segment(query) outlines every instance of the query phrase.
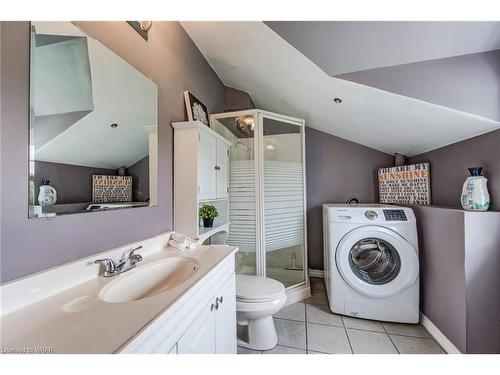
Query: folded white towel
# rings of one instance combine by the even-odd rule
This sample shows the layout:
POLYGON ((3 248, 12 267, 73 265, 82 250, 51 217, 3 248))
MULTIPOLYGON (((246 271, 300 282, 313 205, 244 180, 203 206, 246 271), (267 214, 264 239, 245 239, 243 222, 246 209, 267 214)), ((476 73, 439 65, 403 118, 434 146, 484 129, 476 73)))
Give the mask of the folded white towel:
POLYGON ((198 243, 194 240, 190 238, 179 233, 172 233, 171 238, 168 243, 173 247, 177 248, 177 249, 182 251, 188 249, 192 249, 198 246, 198 243))
POLYGON ((183 243, 180 243, 174 240, 169 240, 168 243, 171 246, 181 251, 183 251, 187 248, 186 247, 183 243))
POLYGON ((186 239, 187 237, 184 235, 179 233, 173 232, 171 235, 171 239, 177 241, 175 242, 183 243, 186 239))

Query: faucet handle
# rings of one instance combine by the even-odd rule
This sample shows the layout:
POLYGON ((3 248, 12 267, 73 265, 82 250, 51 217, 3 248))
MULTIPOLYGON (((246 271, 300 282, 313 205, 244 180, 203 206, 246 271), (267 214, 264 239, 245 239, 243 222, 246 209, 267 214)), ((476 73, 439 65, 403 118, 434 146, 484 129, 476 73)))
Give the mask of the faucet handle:
POLYGON ((116 269, 115 264, 113 260, 109 258, 105 258, 103 259, 99 259, 94 261, 95 264, 103 264, 105 268, 104 277, 106 277, 111 276, 116 273, 116 269))
MULTIPOLYGON (((135 255, 134 252, 143 248, 143 246, 141 245, 137 247, 136 247, 131 250, 130 251, 128 254, 128 256, 129 258, 135 255)), ((140 256, 139 254, 138 256, 140 256)))

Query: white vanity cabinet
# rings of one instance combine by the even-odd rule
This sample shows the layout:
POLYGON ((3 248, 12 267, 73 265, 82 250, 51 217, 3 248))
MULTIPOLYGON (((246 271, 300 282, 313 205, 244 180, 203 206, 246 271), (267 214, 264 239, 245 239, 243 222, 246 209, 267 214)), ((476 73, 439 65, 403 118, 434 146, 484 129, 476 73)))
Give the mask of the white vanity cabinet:
POLYGON ((230 278, 213 298, 213 301, 208 304, 194 322, 177 343, 177 354, 234 354, 236 347, 236 330, 235 291, 235 285, 234 278, 230 278))
POLYGON ((213 269, 201 279, 184 295, 120 350, 121 353, 191 354, 235 354, 237 345, 236 340, 236 289, 235 282, 234 253, 213 269))
POLYGON ((199 121, 192 121, 188 122, 177 122, 172 124, 174 132, 174 230, 192 237, 200 237, 209 231, 213 233, 217 231, 228 224, 229 210, 228 198, 229 176, 229 149, 232 143, 199 121), (198 213, 199 207, 205 203, 212 204, 217 208, 219 215, 214 221, 214 227, 210 229, 203 228, 198 213))
POLYGON ((219 137, 200 127, 198 134, 198 200, 209 200, 225 198, 228 196, 228 171, 227 171, 229 152, 229 146, 226 141, 222 141, 219 137))

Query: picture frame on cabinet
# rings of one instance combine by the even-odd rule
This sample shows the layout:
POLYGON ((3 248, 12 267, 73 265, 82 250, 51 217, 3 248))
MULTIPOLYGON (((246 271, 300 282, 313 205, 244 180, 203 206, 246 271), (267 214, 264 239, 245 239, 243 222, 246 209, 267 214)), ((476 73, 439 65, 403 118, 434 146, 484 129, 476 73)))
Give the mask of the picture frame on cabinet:
POLYGON ((207 108, 203 103, 187 90, 184 93, 184 97, 187 115, 188 121, 196 121, 196 120, 201 122, 207 126, 209 126, 209 114, 207 108))

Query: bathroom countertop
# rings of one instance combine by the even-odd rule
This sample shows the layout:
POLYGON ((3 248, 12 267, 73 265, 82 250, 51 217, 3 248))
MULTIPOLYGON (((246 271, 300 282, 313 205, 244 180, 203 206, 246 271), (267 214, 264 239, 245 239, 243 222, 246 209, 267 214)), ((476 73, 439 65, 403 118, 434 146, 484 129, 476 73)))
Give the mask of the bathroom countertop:
POLYGON ((144 258, 136 269, 149 263, 170 257, 188 256, 197 258, 200 262, 199 271, 190 279, 175 287, 148 298, 129 302, 117 303, 104 302, 98 298, 99 291, 111 281, 126 274, 109 278, 97 277, 1 317, 1 345, 2 353, 47 353, 115 353, 144 329, 160 315, 168 310, 182 296, 200 282, 202 278, 225 259, 237 251, 237 247, 215 245, 211 246, 200 246, 193 250, 181 253, 169 247, 144 258))

